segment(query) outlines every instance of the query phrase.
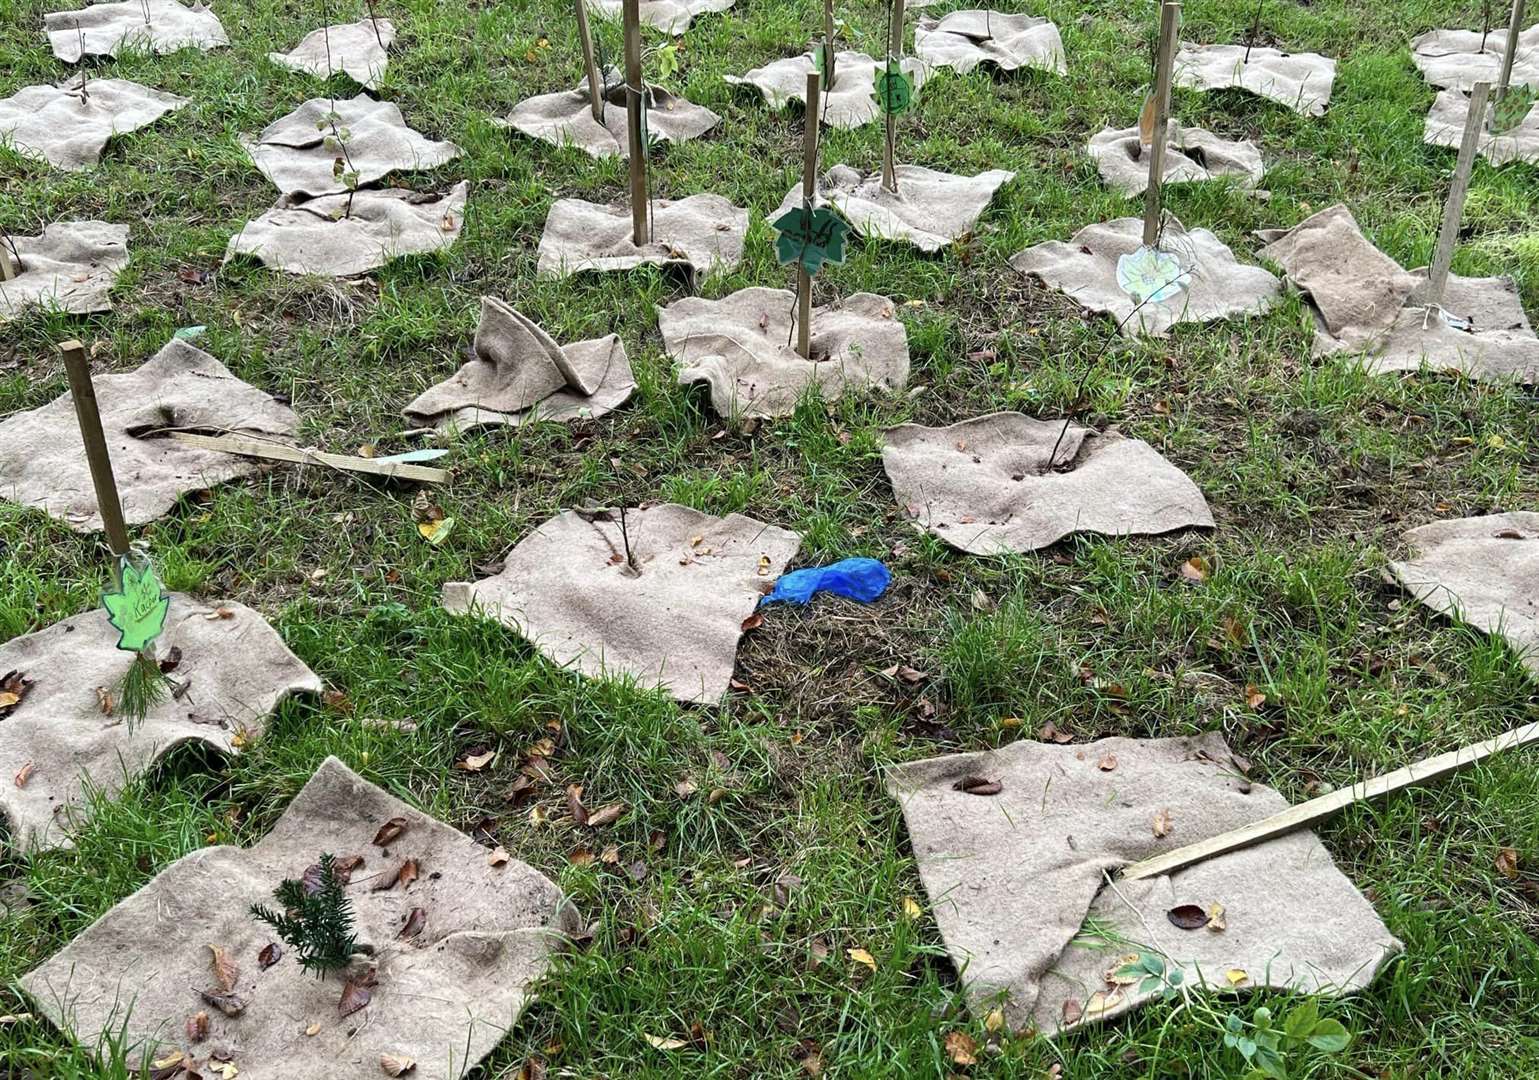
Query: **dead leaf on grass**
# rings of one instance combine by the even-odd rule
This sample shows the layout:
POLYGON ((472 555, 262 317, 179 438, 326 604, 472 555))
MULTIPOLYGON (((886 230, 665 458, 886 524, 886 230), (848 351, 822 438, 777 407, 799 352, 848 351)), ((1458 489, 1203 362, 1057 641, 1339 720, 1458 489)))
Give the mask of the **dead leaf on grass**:
POLYGON ((380 1058, 380 1065, 383 1072, 387 1075, 393 1077, 399 1077, 415 1069, 416 1063, 413 1059, 405 1055, 389 1054, 383 1054, 380 1058))
POLYGON ((223 947, 208 943, 207 947, 211 953, 211 961, 216 983, 222 992, 227 993, 233 991, 239 978, 240 968, 238 964, 223 947))
POLYGON ((954 1030, 946 1035, 944 1042, 945 1051, 952 1062, 958 1065, 971 1065, 976 1064, 977 1043, 971 1036, 964 1032, 954 1030))
POLYGON ((391 819, 381 826, 373 840, 374 845, 381 847, 386 847, 400 836, 407 829, 407 818, 398 816, 391 819))

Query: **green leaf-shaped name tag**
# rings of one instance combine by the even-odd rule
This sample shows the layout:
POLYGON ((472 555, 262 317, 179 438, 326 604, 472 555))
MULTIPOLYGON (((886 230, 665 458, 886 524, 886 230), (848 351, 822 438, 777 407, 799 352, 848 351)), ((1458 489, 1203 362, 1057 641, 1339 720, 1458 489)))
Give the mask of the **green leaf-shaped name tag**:
POLYGON ((777 232, 776 252, 778 261, 782 264, 800 263, 809 275, 815 276, 825 262, 840 264, 845 260, 845 238, 850 226, 827 206, 814 209, 803 206, 792 209, 770 224, 777 232))
POLYGON ((118 591, 104 593, 103 600, 111 625, 120 632, 119 650, 139 652, 157 639, 164 630, 170 599, 164 592, 152 566, 146 562, 142 569, 134 566, 126 557, 120 560, 121 585, 118 591))

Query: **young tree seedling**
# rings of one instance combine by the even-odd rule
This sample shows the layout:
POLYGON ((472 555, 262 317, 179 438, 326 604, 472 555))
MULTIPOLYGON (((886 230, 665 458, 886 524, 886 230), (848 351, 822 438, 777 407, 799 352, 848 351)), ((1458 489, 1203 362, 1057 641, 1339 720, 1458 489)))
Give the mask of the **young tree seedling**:
POLYGON ((1242 64, 1248 63, 1249 57, 1258 37, 1261 19, 1265 0, 1258 0, 1253 19, 1242 64))
POLYGON ((1160 235, 1162 212, 1162 184, 1170 115, 1172 70, 1179 32, 1181 11, 1180 3, 1167 1, 1161 8, 1160 34, 1156 62, 1153 120, 1150 149, 1148 185, 1146 189, 1142 241, 1145 247, 1155 247, 1160 235))
POLYGON ((595 57, 594 44, 586 9, 586 0, 574 0, 575 15, 578 34, 582 51, 593 119, 601 125, 604 121, 604 89, 595 57))
POLYGON ((824 0, 824 11, 823 15, 824 31, 821 52, 815 55, 815 66, 819 68, 823 85, 829 93, 833 92, 836 66, 836 30, 833 6, 833 0, 824 0))
POLYGON ((268 925, 297 956, 303 969, 324 979, 328 973, 345 969, 359 950, 351 901, 346 895, 332 853, 322 853, 317 866, 306 872, 302 879, 285 879, 272 894, 284 910, 280 913, 260 904, 252 904, 249 910, 253 917, 268 925))
POLYGON ((898 191, 895 160, 895 142, 896 116, 911 106, 913 94, 913 84, 901 68, 904 22, 904 0, 888 0, 888 26, 886 64, 876 80, 876 94, 879 105, 885 116, 885 138, 883 160, 883 187, 894 194, 898 191))
MULTIPOLYGON (((322 144, 335 154, 332 170, 333 178, 341 182, 349 194, 341 218, 350 218, 354 197, 358 188, 360 175, 351 158, 348 146, 351 135, 350 129, 338 127, 339 115, 336 111, 335 96, 330 95, 328 113, 317 124, 317 130, 327 133, 322 144)), ((328 85, 335 74, 329 42, 329 9, 323 12, 323 42, 325 47, 328 85)))
POLYGON ((1482 29, 1481 42, 1479 51, 1484 54, 1488 37, 1491 27, 1491 17, 1492 11, 1491 0, 1482 0, 1482 29))
POLYGON ((377 11, 377 0, 365 0, 366 6, 368 10, 371 26, 381 49, 385 49, 386 47, 379 29, 377 11))
POLYGON ((131 546, 113 473, 85 349, 81 343, 71 339, 60 346, 70 385, 72 399, 109 549, 114 557, 113 588, 102 596, 112 626, 120 632, 117 648, 135 654, 126 674, 110 692, 113 710, 124 716, 131 724, 143 719, 151 708, 168 698, 174 686, 158 663, 155 644, 164 629, 170 603, 146 555, 131 546))
POLYGON ((88 70, 85 58, 85 44, 81 27, 77 17, 74 22, 81 55, 80 78, 80 85, 78 90, 82 104, 89 102, 89 95, 87 87, 88 81, 88 70))
POLYGON ((1441 308, 1480 137, 1484 128, 1484 117, 1491 88, 1488 82, 1477 82, 1472 90, 1468 115, 1433 257, 1428 270, 1428 279, 1424 298, 1430 312, 1433 307, 1441 308))

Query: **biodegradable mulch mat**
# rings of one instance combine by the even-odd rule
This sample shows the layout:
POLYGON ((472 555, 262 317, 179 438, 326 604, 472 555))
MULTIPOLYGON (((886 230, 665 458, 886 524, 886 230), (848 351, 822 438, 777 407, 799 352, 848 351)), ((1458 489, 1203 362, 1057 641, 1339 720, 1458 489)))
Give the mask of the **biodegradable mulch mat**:
POLYGON ((111 138, 144 128, 168 113, 190 105, 190 100, 127 80, 90 78, 83 85, 78 77, 57 85, 31 85, 0 101, 0 142, 21 155, 68 171, 81 171, 97 163, 111 138))
POLYGON ((1314 53, 1289 53, 1274 48, 1257 46, 1250 49, 1248 61, 1246 45, 1200 45, 1183 42, 1174 61, 1174 85, 1204 91, 1235 88, 1242 89, 1309 116, 1322 116, 1331 98, 1337 61, 1314 53))
MULTIPOLYGON (((93 381, 126 524, 138 525, 160 518, 185 494, 258 472, 263 465, 248 458, 186 446, 155 435, 170 429, 226 432, 286 442, 299 422, 291 409, 265 392, 238 379, 215 358, 184 341, 173 340, 134 372, 96 376, 93 381)), ((0 499, 43 510, 77 532, 93 532, 103 527, 71 396, 67 392, 46 405, 0 420, 0 499)))
POLYGON ((396 36, 394 24, 388 19, 364 19, 354 23, 327 26, 309 33, 290 52, 270 52, 267 58, 274 63, 297 72, 310 74, 324 79, 335 73, 343 73, 364 88, 376 89, 388 66, 388 51, 396 36))
MULTIPOLYGON (((1260 150, 1248 140, 1237 141, 1224 138, 1202 129, 1171 124, 1163 166, 1163 185, 1231 179, 1243 188, 1252 189, 1261 181, 1265 170, 1260 150)), ((1107 128, 1092 137, 1087 149, 1105 183, 1128 198, 1143 194, 1148 186, 1150 149, 1142 144, 1139 127, 1124 129, 1107 128)))
MULTIPOLYGON (((865 53, 846 51, 836 54, 833 84, 822 91, 820 110, 822 123, 834 128, 855 129, 882 117, 875 95, 875 80, 883 65, 865 53)), ((761 68, 750 70, 740 77, 729 75, 723 77, 728 84, 754 86, 771 109, 784 109, 793 101, 800 101, 805 108, 806 76, 817 68, 811 51, 799 56, 779 59, 761 68)), ((916 93, 923 84, 930 70, 923 61, 906 56, 900 62, 900 69, 912 79, 916 93)))
POLYGON ((219 20, 210 7, 197 2, 190 7, 173 0, 128 0, 124 2, 97 3, 78 8, 51 12, 44 15, 45 33, 54 55, 66 63, 78 62, 85 56, 116 56, 124 48, 166 54, 188 47, 205 51, 228 46, 229 41, 219 20))
POLYGON ((49 1020, 93 1048, 122 1030, 128 1045, 150 1044, 162 1061, 179 1052, 195 1074, 257 1080, 375 1080, 386 1075, 384 1058, 410 1060, 409 1080, 459 1080, 511 1031, 555 953, 578 927, 576 913, 555 884, 527 864, 491 853, 458 831, 413 808, 330 757, 324 760, 267 835, 248 849, 222 845, 198 849, 175 862, 21 980, 22 988, 49 1020), (248 911, 253 902, 274 906, 273 889, 285 878, 300 878, 325 853, 360 860, 345 891, 354 908, 358 938, 374 950, 344 973, 322 980, 304 971, 287 947, 269 964, 276 937, 248 911), (207 1034, 195 1041, 187 1029, 199 1014, 207 1018, 207 1034))
MULTIPOLYGON (((1014 179, 1015 172, 994 169, 968 178, 913 165, 896 165, 897 192, 884 188, 880 171, 866 177, 845 165, 834 166, 819 182, 816 203, 833 205, 865 239, 903 240, 930 254, 971 233, 1000 187, 1014 179)), ((795 185, 769 220, 774 220, 803 203, 801 184, 795 185)))
POLYGON ((119 632, 109 624, 106 611, 97 608, 0 644, 0 676, 13 671, 31 682, 18 705, 0 712, 0 774, 9 778, 27 774, 26 782, 0 784, 0 812, 9 820, 13 841, 21 848, 66 847, 86 807, 86 787, 111 795, 153 767, 156 761, 184 743, 199 742, 228 755, 261 736, 274 709, 292 693, 320 693, 322 683, 291 651, 258 612, 232 601, 212 605, 180 593, 172 594, 166 629, 157 645, 160 658, 178 657, 170 675, 180 684, 179 697, 168 697, 137 721, 103 711, 112 689, 133 661, 133 654, 118 649, 119 632))
POLYGON ((825 401, 869 390, 896 391, 906 387, 909 370, 907 335, 890 299, 865 292, 835 303, 812 309, 811 356, 805 359, 795 350, 794 316, 795 296, 791 291, 758 287, 741 290, 717 301, 693 296, 659 309, 659 326, 667 352, 680 363, 678 379, 681 386, 703 381, 709 386, 713 408, 722 416, 767 417, 791 415, 797 403, 814 388, 825 401))
POLYGON ((1070 422, 1038 420, 1018 413, 1002 411, 940 428, 908 423, 886 430, 882 461, 899 505, 905 507, 917 527, 960 550, 979 555, 1036 551, 1078 531, 1118 536, 1158 534, 1192 526, 1213 527, 1209 507, 1194 482, 1146 443, 1114 434, 1100 434, 1070 422))
POLYGON ((109 292, 119 273, 128 263, 129 226, 89 220, 57 222, 45 225, 40 236, 10 235, 15 252, 0 238, 0 258, 8 259, 14 272, 19 255, 20 269, 10 281, 0 280, 0 324, 18 316, 30 308, 79 314, 110 310, 109 292))
POLYGON ((1062 75, 1067 73, 1062 40, 1057 26, 1048 19, 976 9, 952 11, 939 19, 921 18, 914 29, 914 52, 919 59, 933 68, 948 67, 965 74, 983 63, 993 64, 1004 72, 1024 68, 1036 68, 1062 75))
POLYGON ((497 575, 472 583, 448 583, 443 588, 443 605, 452 613, 485 615, 513 627, 552 662, 592 678, 625 678, 644 688, 660 688, 683 702, 717 703, 728 690, 743 625, 801 545, 798 534, 739 514, 717 517, 675 504, 660 504, 628 510, 568 510, 550 519, 516 544, 497 575))
POLYGON ((1142 219, 1126 216, 1103 224, 1089 225, 1077 232, 1069 242, 1047 241, 1020 252, 1009 260, 1013 267, 1062 292, 1088 310, 1105 313, 1117 320, 1123 334, 1165 336, 1174 325, 1187 322, 1203 323, 1226 318, 1265 313, 1280 295, 1280 284, 1266 269, 1239 263, 1229 248, 1207 229, 1185 230, 1177 220, 1167 219, 1160 245, 1161 251, 1175 255, 1182 265, 1184 287, 1172 297, 1139 305, 1118 283, 1118 260, 1142 246, 1142 219))
POLYGON ((1539 678, 1539 512, 1512 512, 1435 522, 1412 529, 1404 535, 1411 557, 1390 564, 1390 572, 1418 601, 1440 613, 1505 639, 1523 660, 1528 670, 1539 678))
POLYGON ((560 345, 535 323, 495 297, 483 297, 481 315, 472 350, 472 358, 447 380, 428 389, 405 408, 404 414, 412 422, 451 431, 498 425, 516 426, 540 420, 565 422, 604 415, 627 401, 637 386, 623 343, 618 335, 560 345))
POLYGON ((734 270, 741 261, 749 217, 748 211, 715 194, 698 194, 674 201, 661 199, 651 202, 650 241, 638 247, 634 242, 630 206, 598 204, 575 198, 557 199, 550 208, 538 247, 537 274, 561 278, 579 273, 622 271, 645 265, 684 268, 691 277, 714 270, 734 270))
POLYGON ((333 138, 330 125, 349 136, 345 141, 346 159, 358 175, 357 184, 361 188, 397 170, 430 170, 460 155, 460 148, 452 142, 432 141, 408 126, 398 107, 362 94, 350 99, 312 99, 265 128, 257 138, 241 142, 256 167, 283 193, 304 198, 346 192, 346 186, 334 170, 334 162, 344 154, 326 142, 333 138), (334 110, 336 121, 327 120, 334 110))
POLYGON ((403 256, 444 251, 455 243, 462 232, 468 184, 463 181, 446 194, 424 194, 398 189, 362 189, 352 195, 338 194, 300 201, 284 195, 274 207, 244 225, 227 245, 225 263, 239 256, 253 257, 270 268, 294 274, 343 278, 365 274, 403 256))
POLYGON ((1047 1033, 1124 1014, 1160 994, 1109 978, 1140 951, 1157 953, 1192 984, 1231 994, 1264 986, 1333 996, 1365 987, 1401 946, 1312 831, 1299 832, 1203 862, 1167 876, 1108 884, 1106 875, 1129 863, 1260 820, 1288 807, 1282 795, 1248 779, 1218 733, 1189 738, 1151 739, 1110 738, 1082 746, 1019 741, 999 750, 949 755, 895 767, 888 774, 888 792, 901 803, 919 872, 943 941, 980 1017, 1001 1005, 1009 1028, 1047 1033), (1210 918, 1179 922, 1189 905, 1210 918))

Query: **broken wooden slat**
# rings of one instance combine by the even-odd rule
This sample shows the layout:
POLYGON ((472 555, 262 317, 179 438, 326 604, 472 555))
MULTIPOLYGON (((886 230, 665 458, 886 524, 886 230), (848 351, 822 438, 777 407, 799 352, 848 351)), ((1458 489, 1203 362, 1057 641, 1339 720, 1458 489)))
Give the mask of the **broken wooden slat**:
POLYGON ((435 483, 447 482, 452 474, 447 470, 407 463, 378 461, 374 459, 335 454, 246 438, 230 436, 216 436, 174 431, 166 434, 170 439, 186 446, 266 460, 321 466, 364 474, 396 479, 435 483))

